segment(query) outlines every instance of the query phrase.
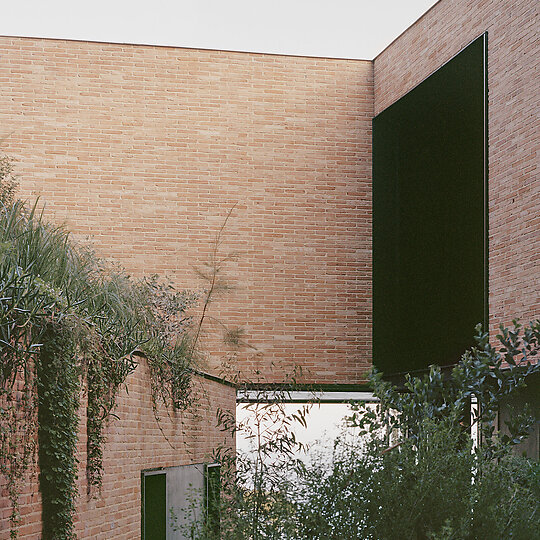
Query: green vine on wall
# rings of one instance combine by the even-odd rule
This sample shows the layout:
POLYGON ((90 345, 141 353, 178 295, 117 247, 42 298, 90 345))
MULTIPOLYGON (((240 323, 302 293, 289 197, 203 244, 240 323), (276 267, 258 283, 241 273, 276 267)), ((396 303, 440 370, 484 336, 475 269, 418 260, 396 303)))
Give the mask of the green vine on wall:
MULTIPOLYGON (((34 386, 33 385, 34 379, 30 376, 25 384, 19 384, 12 387, 0 387, 0 474, 6 478, 8 495, 11 506, 10 522, 11 538, 15 538, 20 519, 18 499, 19 487, 24 480, 24 475, 34 458, 36 447, 35 435, 37 428, 37 423, 34 386)), ((4 380, 3 373, 0 373, 0 381, 4 380)), ((5 368, 4 358, 0 361, 5 368)))
POLYGON ((0 158, 0 474, 5 477, 12 509, 10 520, 12 538, 16 538, 19 523, 18 494, 38 448, 39 479, 42 498, 42 518, 43 540, 74 538, 73 518, 75 509, 77 465, 76 450, 81 390, 87 389, 87 472, 88 488, 102 486, 104 428, 113 411, 119 389, 138 364, 138 357, 145 357, 150 369, 154 412, 158 401, 174 408, 186 408, 190 402, 190 390, 197 339, 190 336, 191 320, 185 312, 197 299, 197 295, 175 291, 173 287, 155 277, 137 281, 115 268, 108 266, 89 249, 73 243, 65 229, 48 224, 35 207, 29 209, 12 195, 16 185, 9 159, 0 158))
POLYGON ((42 540, 69 540, 75 537, 73 526, 73 517, 75 509, 77 467, 78 463, 75 453, 78 436, 80 380, 80 368, 72 330, 65 324, 49 322, 46 326, 37 362, 38 418, 38 436, 40 472, 39 477, 40 489, 42 496, 42 540))
POLYGON ((116 364, 109 358, 95 354, 90 354, 87 359, 87 459, 86 470, 88 494, 93 487, 101 488, 103 469, 103 445, 105 441, 104 426, 114 407, 116 394, 120 386, 124 381, 123 373, 118 369, 116 364))

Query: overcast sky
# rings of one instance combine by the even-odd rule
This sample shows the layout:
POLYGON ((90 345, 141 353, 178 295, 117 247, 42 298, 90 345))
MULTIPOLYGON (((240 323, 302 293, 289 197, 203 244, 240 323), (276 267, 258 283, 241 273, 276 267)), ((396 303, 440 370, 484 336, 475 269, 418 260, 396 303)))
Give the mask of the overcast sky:
POLYGON ((0 35, 60 38, 244 51, 345 58, 372 59, 413 22, 434 4, 436 0, 271 0, 128 0, 1 0, 0 35))

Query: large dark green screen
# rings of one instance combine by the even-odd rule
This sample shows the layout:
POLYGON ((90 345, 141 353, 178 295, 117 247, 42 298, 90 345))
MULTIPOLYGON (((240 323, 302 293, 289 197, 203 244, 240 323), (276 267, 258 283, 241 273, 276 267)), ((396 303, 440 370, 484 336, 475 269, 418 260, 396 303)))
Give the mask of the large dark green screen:
POLYGON ((166 519, 167 515, 166 500, 166 473, 159 474, 149 474, 143 475, 143 526, 144 540, 165 540, 166 536, 166 519))
POLYGON ((456 362, 465 349, 471 345, 475 324, 483 322, 486 315, 485 220, 486 159, 485 50, 486 36, 482 36, 405 96, 373 119, 373 352, 375 365, 385 373, 396 373, 425 368, 431 364, 448 365, 456 362))

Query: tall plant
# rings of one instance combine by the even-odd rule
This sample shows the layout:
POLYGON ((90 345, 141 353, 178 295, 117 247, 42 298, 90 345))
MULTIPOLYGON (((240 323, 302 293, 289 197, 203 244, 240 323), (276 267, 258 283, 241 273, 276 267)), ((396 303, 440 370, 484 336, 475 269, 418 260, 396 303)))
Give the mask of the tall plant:
POLYGON ((161 400, 175 408, 188 406, 190 381, 196 349, 190 334, 186 310, 195 299, 193 295, 177 292, 168 284, 155 278, 135 281, 123 272, 104 263, 89 249, 75 243, 64 228, 49 224, 35 206, 31 207, 13 197, 14 187, 11 162, 3 157, 0 163, 0 375, 0 471, 6 478, 12 506, 11 521, 12 537, 17 537, 18 513, 18 487, 31 462, 38 441, 39 447, 40 488, 43 502, 43 540, 72 538, 76 471, 75 445, 77 438, 79 395, 85 377, 88 390, 88 452, 87 473, 89 486, 100 486, 102 473, 103 426, 114 407, 117 391, 138 364, 137 358, 145 357, 150 368, 154 401, 161 400))
MULTIPOLYGON (((498 407, 540 371, 537 359, 540 352, 540 320, 525 326, 515 323, 513 329, 501 328, 497 347, 489 341, 487 333, 478 326, 476 337, 477 346, 469 350, 450 373, 444 374, 434 366, 422 377, 408 376, 404 388, 397 389, 375 372, 370 380, 378 406, 354 404, 349 424, 355 430, 335 440, 333 457, 304 464, 293 461, 295 442, 293 423, 306 419, 284 414, 283 403, 287 398, 286 392, 274 396, 279 402, 273 402, 262 392, 252 405, 255 421, 247 430, 256 450, 249 456, 228 457, 219 454, 216 458, 226 465, 222 488, 222 538, 301 540, 340 540, 344 538, 387 540, 409 538, 413 540, 537 539, 540 528, 540 470, 537 462, 513 455, 511 449, 525 436, 535 420, 533 415, 526 414, 511 421, 507 435, 496 431, 493 420, 498 407), (470 434, 471 426, 478 426, 484 443, 473 452, 470 434), (471 418, 469 411, 470 398, 474 396, 480 404, 479 413, 471 418)), ((201 523, 190 531, 195 539, 205 540, 220 538, 213 528, 201 523)), ((227 429, 245 429, 225 414, 222 420, 227 429)))
MULTIPOLYGON (((199 540, 215 540, 223 538, 230 540, 280 540, 294 537, 294 524, 292 518, 295 508, 292 495, 298 490, 292 481, 297 474, 296 469, 299 463, 299 453, 305 451, 306 447, 296 436, 295 432, 298 427, 306 427, 311 404, 298 405, 291 413, 287 406, 291 391, 296 387, 296 370, 282 386, 269 390, 245 391, 251 385, 245 382, 240 391, 250 398, 240 406, 243 418, 239 423, 230 411, 219 410, 218 421, 223 430, 239 434, 249 447, 233 452, 230 447, 220 447, 214 452, 213 460, 221 464, 220 487, 220 498, 211 505, 213 514, 209 514, 204 507, 199 513, 198 503, 201 499, 201 493, 195 493, 192 503, 184 516, 174 516, 177 530, 181 530, 184 536, 199 540), (196 520, 197 515, 203 515, 202 519, 196 520)), ((257 372, 252 383, 261 382, 262 375, 257 372)))

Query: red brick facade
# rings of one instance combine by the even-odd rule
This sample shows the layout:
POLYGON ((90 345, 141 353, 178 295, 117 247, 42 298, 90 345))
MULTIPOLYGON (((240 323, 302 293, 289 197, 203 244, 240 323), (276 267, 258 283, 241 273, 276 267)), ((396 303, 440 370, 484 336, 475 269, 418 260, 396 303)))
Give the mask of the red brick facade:
MULTIPOLYGON (((442 0, 371 62, 22 38, 0 37, 0 135, 3 151, 16 158, 24 195, 32 199, 40 194, 48 215, 57 222, 64 221, 80 240, 89 237, 103 256, 121 262, 134 276, 156 272, 171 277, 179 287, 200 287, 192 268, 208 260, 216 234, 229 210, 235 206, 224 233, 223 254, 238 253, 225 267, 234 290, 212 307, 214 315, 230 326, 243 326, 250 347, 240 353, 237 365, 243 378, 255 380, 260 369, 266 381, 281 381, 299 365, 305 370, 302 380, 323 383, 361 383, 371 362, 371 119, 439 67, 480 34, 488 30, 489 140, 489 270, 490 320, 493 325, 519 316, 526 320, 540 314, 540 185, 538 177, 538 119, 540 111, 537 72, 540 48, 537 4, 526 0, 442 0)), ((87 501, 85 480, 81 477, 77 527, 79 538, 137 539, 140 529, 140 470, 147 468, 203 461, 224 437, 215 426, 216 409, 234 407, 234 389, 200 378, 200 402, 184 419, 163 417, 163 428, 175 448, 168 446, 153 417, 147 373, 142 365, 128 380, 129 394, 122 393, 105 449, 105 475, 102 499, 87 501)), ((39 502, 35 477, 22 495, 23 539, 39 537, 39 502)), ((6 498, 0 498, 0 539, 8 538, 6 498)), ((205 369, 218 374, 223 353, 215 352, 205 369)), ((215 326, 208 328, 206 340, 218 352, 215 326)), ((84 462, 84 429, 80 440, 80 458, 84 462)))
POLYGON ((238 257, 226 266, 234 289, 212 312, 229 326, 242 326, 251 347, 238 361, 245 378, 253 380, 260 369, 268 380, 280 381, 302 364, 305 380, 321 382, 360 382, 370 362, 370 230, 371 118, 373 114, 372 62, 368 62, 36 39, 0 38, 0 125, 4 151, 17 158, 23 191, 30 199, 40 194, 51 218, 64 222, 80 238, 90 237, 102 255, 118 261, 132 274, 157 273, 171 277, 179 287, 200 286, 192 267, 207 261, 216 234, 230 208, 236 205, 225 231, 221 254, 237 253, 238 257))
MULTIPOLYGON (((101 255, 121 263, 133 275, 157 273, 171 277, 179 288, 201 287, 192 267, 207 262, 217 233, 231 207, 236 206, 226 226, 221 254, 238 253, 225 267, 234 291, 211 307, 213 314, 230 326, 243 326, 250 347, 239 353, 238 365, 243 377, 258 380, 257 369, 270 381, 281 381, 301 363, 305 380, 324 382, 360 382, 370 364, 370 123, 373 112, 372 66, 370 62, 318 59, 19 38, 0 38, 0 118, 4 151, 15 158, 23 195, 33 200, 40 195, 49 218, 66 224, 79 240, 91 239, 101 255)), ((140 470, 206 461, 212 449, 226 440, 215 424, 217 408, 234 408, 235 393, 233 388, 201 379, 200 401, 186 419, 170 421, 162 410, 164 432, 176 448, 169 447, 153 417, 147 376, 142 366, 128 380, 129 394, 121 396, 105 444, 105 476, 101 499, 88 501, 84 476, 85 436, 83 428, 80 444, 81 473, 77 528, 79 538, 137 538, 140 530, 140 470)), ((22 497, 22 538, 36 538, 41 527, 37 478, 32 479, 22 497)), ((0 540, 6 534, 8 510, 6 497, 0 501, 0 540)), ((213 339, 217 326, 209 325, 203 341, 218 352, 220 339, 213 339)), ((216 352, 205 368, 218 374, 223 353, 216 352)))
MULTIPOLYGON (((236 401, 236 389, 199 377, 194 378, 193 391, 195 398, 192 408, 188 412, 174 414, 160 406, 158 410, 159 426, 153 413, 148 369, 144 360, 126 382, 129 392, 121 390, 114 413, 118 418, 112 417, 106 431, 107 440, 104 446, 104 470, 103 485, 100 496, 87 497, 87 484, 85 471, 86 455, 86 419, 83 395, 81 410, 80 435, 77 454, 80 462, 76 524, 77 538, 109 540, 116 539, 131 540, 140 537, 141 523, 141 471, 145 469, 210 462, 212 450, 224 445, 234 447, 234 439, 229 432, 223 432, 216 428, 216 413, 218 409, 234 412, 236 401)), ((41 510, 36 471, 28 476, 20 497, 21 526, 19 531, 21 539, 39 539, 41 529, 41 510)), ((0 486, 0 540, 9 540, 9 502, 2 482, 0 486)))

